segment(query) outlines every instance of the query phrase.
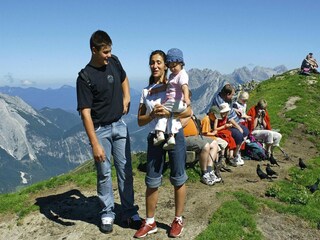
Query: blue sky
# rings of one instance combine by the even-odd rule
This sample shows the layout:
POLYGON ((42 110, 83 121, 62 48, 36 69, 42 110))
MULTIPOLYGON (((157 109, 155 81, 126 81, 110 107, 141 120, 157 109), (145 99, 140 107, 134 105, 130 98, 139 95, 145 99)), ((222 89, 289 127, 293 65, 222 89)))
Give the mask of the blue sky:
POLYGON ((63 85, 74 86, 78 71, 90 60, 89 38, 96 29, 107 31, 113 40, 113 53, 119 57, 126 71, 133 88, 139 89, 146 85, 149 76, 148 57, 152 50, 161 49, 165 51, 175 46, 183 51, 187 70, 193 68, 217 70, 224 74, 232 73, 234 69, 245 66, 250 67, 256 66, 273 67, 283 64, 290 69, 299 67, 307 52, 313 52, 315 58, 320 58, 319 46, 320 40, 319 20, 320 1, 300 0, 226 0, 222 1, 206 0, 201 1, 187 0, 163 1, 131 0, 93 1, 85 0, 57 0, 53 1, 37 0, 32 1, 2 0, 0 4, 0 85, 45 88, 57 88, 63 85))

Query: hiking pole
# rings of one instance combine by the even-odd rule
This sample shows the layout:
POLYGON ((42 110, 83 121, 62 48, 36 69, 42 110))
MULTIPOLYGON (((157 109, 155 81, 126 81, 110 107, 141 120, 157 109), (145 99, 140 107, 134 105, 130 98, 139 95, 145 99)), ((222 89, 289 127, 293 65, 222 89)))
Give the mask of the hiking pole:
POLYGON ((281 151, 284 155, 286 160, 290 160, 291 159, 287 153, 279 146, 278 146, 281 151))

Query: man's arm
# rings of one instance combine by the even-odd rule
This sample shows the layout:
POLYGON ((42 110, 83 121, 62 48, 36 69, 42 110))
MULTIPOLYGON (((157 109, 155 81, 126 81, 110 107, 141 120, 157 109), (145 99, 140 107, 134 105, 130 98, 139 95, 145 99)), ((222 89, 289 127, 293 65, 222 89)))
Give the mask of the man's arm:
POLYGON ((124 81, 122 83, 123 100, 123 114, 125 114, 129 113, 130 107, 130 92, 129 81, 127 77, 126 77, 124 81))
POLYGON ((105 160, 106 158, 104 150, 100 144, 96 135, 93 122, 91 116, 91 109, 89 108, 85 108, 80 110, 83 123, 85 129, 91 145, 92 147, 93 156, 95 160, 95 161, 100 162, 105 160))

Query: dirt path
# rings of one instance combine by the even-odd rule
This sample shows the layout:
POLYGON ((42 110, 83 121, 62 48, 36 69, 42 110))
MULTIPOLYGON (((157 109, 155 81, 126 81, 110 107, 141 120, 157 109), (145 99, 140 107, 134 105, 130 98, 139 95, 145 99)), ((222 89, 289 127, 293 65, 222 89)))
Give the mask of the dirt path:
MULTIPOLYGON (((105 239, 133 239, 134 230, 125 228, 117 222, 111 234, 104 234, 99 231, 97 214, 99 208, 95 190, 76 189, 72 185, 39 195, 34 203, 40 206, 40 211, 27 216, 20 222, 13 216, 1 216, 0 221, 0 239, 7 240, 21 239, 25 240, 46 239, 76 240, 105 239)), ((271 182, 258 180, 255 171, 257 162, 248 160, 243 167, 233 168, 233 173, 223 173, 224 183, 210 187, 200 183, 188 183, 187 200, 184 213, 185 229, 180 239, 193 239, 206 228, 212 213, 218 209, 221 203, 216 196, 218 192, 244 189, 257 196, 264 197, 265 189, 271 182)), ((258 228, 263 234, 266 239, 319 239, 319 231, 311 228, 303 221, 293 216, 281 215, 269 209, 263 209, 261 213, 256 216, 258 228)), ((277 151, 276 156, 280 161, 280 168, 274 168, 278 172, 280 179, 288 178, 287 173, 288 168, 297 165, 298 158, 301 157, 306 160, 319 154, 311 142, 300 140, 302 126, 299 126, 286 142, 284 146, 291 159, 286 161, 281 152, 277 151)), ((158 225, 158 233, 148 236, 147 239, 168 239, 168 230, 174 214, 173 188, 166 182, 160 190, 160 199, 157 207, 156 218, 158 225)), ((136 202, 140 207, 139 211, 142 217, 145 217, 144 181, 135 181, 136 202)), ((117 204, 119 202, 117 189, 114 189, 117 204)), ((263 161, 262 165, 267 164, 263 161)))

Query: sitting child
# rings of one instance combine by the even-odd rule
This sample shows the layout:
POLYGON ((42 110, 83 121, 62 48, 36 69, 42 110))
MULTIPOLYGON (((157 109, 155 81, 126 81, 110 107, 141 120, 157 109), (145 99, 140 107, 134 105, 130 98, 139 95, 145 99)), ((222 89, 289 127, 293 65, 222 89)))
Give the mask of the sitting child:
POLYGON ((228 122, 228 115, 230 110, 231 110, 228 103, 222 103, 219 107, 219 114, 216 114, 216 118, 214 121, 214 128, 217 132, 217 136, 221 138, 227 142, 229 151, 228 154, 229 164, 233 166, 238 165, 244 165, 240 162, 234 161, 234 151, 236 148, 236 143, 232 136, 232 132, 228 129, 233 126, 232 123, 228 122))
POLYGON ((248 92, 244 91, 241 91, 236 102, 234 104, 233 102, 233 107, 239 117, 240 118, 239 123, 244 125, 247 126, 248 126, 248 121, 251 121, 251 116, 248 116, 246 113, 247 109, 247 105, 246 102, 248 101, 249 97, 249 96, 248 92))
MULTIPOLYGON (((221 148, 220 159, 219 161, 226 161, 226 163, 233 166, 237 166, 235 163, 233 164, 229 162, 230 156, 233 158, 233 151, 235 148, 235 144, 234 139, 230 136, 231 137, 230 141, 234 140, 231 144, 231 148, 230 149, 229 143, 226 136, 221 131, 218 135, 218 130, 214 128, 216 120, 221 119, 220 110, 217 106, 212 106, 206 116, 202 119, 201 123, 202 129, 202 134, 205 136, 210 137, 216 140, 220 148, 221 148), (226 150, 229 150, 227 155, 227 160, 225 160, 225 154, 226 150)), ((231 127, 230 123, 228 123, 228 127, 231 127)), ((232 133, 229 130, 230 134, 232 133)), ((228 115, 227 113, 226 116, 228 115)))

